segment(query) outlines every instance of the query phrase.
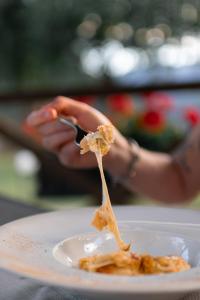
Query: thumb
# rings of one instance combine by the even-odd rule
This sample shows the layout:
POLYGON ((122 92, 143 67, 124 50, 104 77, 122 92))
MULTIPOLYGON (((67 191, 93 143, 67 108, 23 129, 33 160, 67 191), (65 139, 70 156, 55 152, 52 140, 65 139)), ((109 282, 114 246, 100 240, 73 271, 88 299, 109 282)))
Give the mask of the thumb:
POLYGON ((70 99, 65 97, 59 96, 53 102, 46 106, 46 108, 56 110, 58 116, 60 115, 74 118, 76 124, 77 124, 84 130, 88 132, 89 131, 96 131, 97 127, 102 124, 110 124, 110 121, 101 113, 97 110, 90 106, 82 102, 70 99))

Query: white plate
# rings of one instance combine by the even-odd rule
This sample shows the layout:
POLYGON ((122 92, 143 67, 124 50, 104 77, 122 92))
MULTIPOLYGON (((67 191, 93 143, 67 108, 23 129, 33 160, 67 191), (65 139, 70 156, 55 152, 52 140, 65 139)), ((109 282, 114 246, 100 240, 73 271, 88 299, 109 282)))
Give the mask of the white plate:
POLYGON ((130 277, 124 276, 110 276, 85 272, 69 265, 63 264, 65 256, 75 264, 80 256, 87 254, 89 250, 88 243, 93 247, 92 252, 112 249, 115 245, 109 234, 103 234, 97 235, 95 230, 89 225, 95 208, 74 209, 44 214, 22 219, 0 227, 0 267, 44 281, 49 284, 61 286, 85 299, 131 299, 139 300, 144 299, 154 300, 161 299, 176 299, 192 291, 200 290, 200 213, 192 210, 160 208, 152 207, 136 207, 124 206, 114 208, 118 219, 122 221, 122 232, 127 241, 131 238, 137 242, 133 245, 138 252, 149 251, 153 254, 172 254, 184 256, 193 266, 191 270, 174 274, 151 276, 130 277), (63 239, 68 239, 67 242, 59 244, 63 239), (53 247, 57 260, 52 255, 53 247))

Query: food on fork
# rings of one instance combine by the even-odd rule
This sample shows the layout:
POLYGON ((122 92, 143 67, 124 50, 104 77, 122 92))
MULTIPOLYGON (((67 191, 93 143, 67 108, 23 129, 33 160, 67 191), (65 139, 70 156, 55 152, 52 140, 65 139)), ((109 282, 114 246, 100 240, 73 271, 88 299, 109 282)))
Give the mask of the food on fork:
POLYGON ((114 141, 113 125, 100 125, 97 129, 97 131, 88 133, 80 142, 80 147, 82 148, 80 153, 83 154, 87 153, 89 151, 94 152, 95 154, 99 154, 98 153, 103 156, 107 154, 109 152, 111 145, 114 141))

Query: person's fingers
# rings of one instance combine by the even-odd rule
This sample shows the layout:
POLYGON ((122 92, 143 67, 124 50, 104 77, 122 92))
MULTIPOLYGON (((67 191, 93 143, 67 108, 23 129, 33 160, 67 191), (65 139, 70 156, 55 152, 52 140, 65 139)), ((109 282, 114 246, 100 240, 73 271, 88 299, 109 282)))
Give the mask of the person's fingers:
POLYGON ((87 131, 96 131, 97 127, 102 124, 110 124, 110 122, 102 113, 90 106, 84 103, 74 100, 65 97, 59 96, 52 102, 45 107, 45 109, 51 109, 56 110, 58 115, 70 116, 75 117, 79 126, 83 129, 87 131))
POLYGON ((61 147, 66 144, 72 141, 74 144, 75 138, 75 132, 72 130, 68 131, 64 131, 57 133, 56 133, 46 136, 42 139, 42 143, 44 147, 50 151, 57 152, 58 152, 61 147))
POLYGON ((41 108, 41 109, 37 111, 33 111, 27 118, 27 125, 35 127, 40 126, 40 125, 53 120, 56 119, 57 115, 57 111, 55 109, 41 108))
POLYGON ((54 120, 49 122, 48 122, 39 126, 38 127, 37 129, 40 134, 44 136, 45 136, 60 132, 61 131, 73 131, 73 129, 66 125, 61 123, 59 120, 54 120))
POLYGON ((97 127, 102 124, 110 124, 110 122, 102 113, 90 106, 84 103, 60 96, 50 103, 41 108, 41 109, 30 114, 27 120, 28 125, 32 126, 37 127, 50 121, 54 120, 60 116, 69 117, 73 118, 80 127, 86 131, 96 131, 97 127))
POLYGON ((90 153, 92 152, 82 155, 80 153, 80 148, 72 142, 69 143, 61 148, 59 152, 59 158, 60 162, 66 166, 69 166, 75 168, 88 168, 93 167, 97 165, 96 159, 94 153, 90 153))
POLYGON ((57 111, 58 115, 62 115, 63 114, 67 116, 74 116, 75 118, 78 117, 88 109, 88 105, 84 103, 68 98, 62 96, 58 96, 50 103, 45 106, 44 109, 54 109, 57 111))

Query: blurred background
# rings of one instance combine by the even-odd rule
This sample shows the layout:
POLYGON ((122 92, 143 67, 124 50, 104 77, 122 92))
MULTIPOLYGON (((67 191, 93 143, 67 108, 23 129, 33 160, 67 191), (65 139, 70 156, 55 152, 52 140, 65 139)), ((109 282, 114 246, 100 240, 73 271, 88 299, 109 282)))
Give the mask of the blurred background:
MULTIPOLYGON (((63 168, 54 156, 42 149, 39 138, 24 121, 30 111, 51 100, 57 95, 65 95, 92 105, 105 113, 125 136, 135 138, 140 145, 149 149, 167 152, 171 151, 180 144, 186 135, 200 120, 200 0, 176 0, 172 1, 152 0, 31 0, 1 0, 0 5, 0 194, 6 199, 45 209, 50 209, 74 206, 95 205, 101 203, 101 194, 100 179, 97 170, 81 171, 73 171, 63 168)), ((137 195, 131 195, 122 186, 114 185, 107 175, 113 204, 147 204, 156 205, 153 199, 145 199, 137 195)), ((200 197, 199 196, 188 206, 200 208, 200 197)))

